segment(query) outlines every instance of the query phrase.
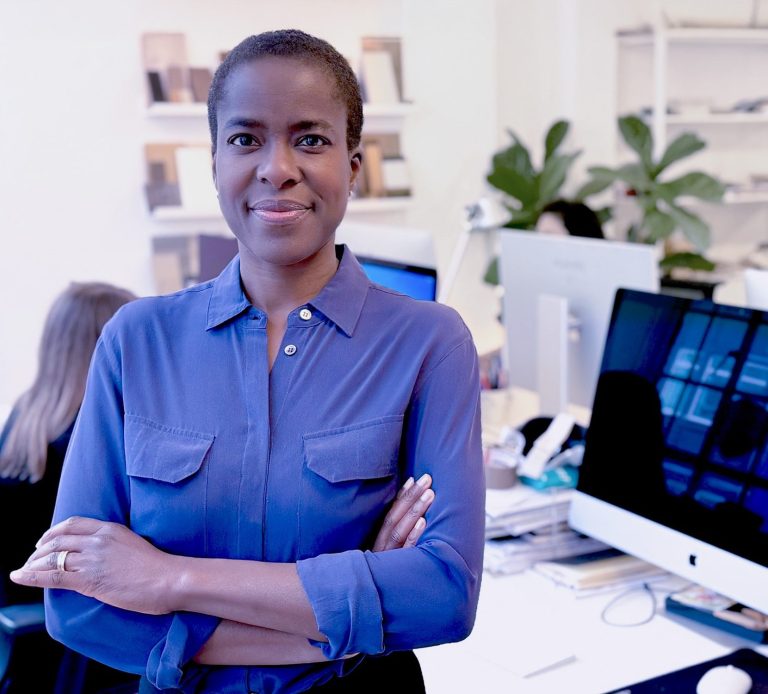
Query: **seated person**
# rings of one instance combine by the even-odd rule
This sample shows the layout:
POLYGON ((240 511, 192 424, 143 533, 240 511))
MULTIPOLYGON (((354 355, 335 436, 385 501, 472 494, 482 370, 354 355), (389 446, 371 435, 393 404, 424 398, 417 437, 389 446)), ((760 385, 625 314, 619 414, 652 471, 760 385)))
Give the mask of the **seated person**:
POLYGON ((546 205, 543 209, 536 226, 536 230, 542 233, 601 239, 605 238, 598 216, 591 208, 581 202, 558 199, 546 205))
MULTIPOLYGON (((83 397, 88 367, 98 338, 104 325, 122 305, 136 298, 130 291, 102 283, 72 283, 54 302, 47 317, 40 346, 38 371, 33 384, 16 402, 0 435, 0 526, 3 530, 2 579, 0 583, 0 605, 43 602, 43 589, 21 586, 8 580, 8 572, 23 564, 39 536, 50 526, 65 453, 83 397)), ((26 686, 17 678, 13 691, 33 691, 41 691, 41 667, 45 668, 45 677, 53 678, 57 669, 50 662, 61 655, 60 647, 43 634, 46 644, 40 646, 52 660, 45 662, 38 652, 29 672, 30 680, 26 686)))

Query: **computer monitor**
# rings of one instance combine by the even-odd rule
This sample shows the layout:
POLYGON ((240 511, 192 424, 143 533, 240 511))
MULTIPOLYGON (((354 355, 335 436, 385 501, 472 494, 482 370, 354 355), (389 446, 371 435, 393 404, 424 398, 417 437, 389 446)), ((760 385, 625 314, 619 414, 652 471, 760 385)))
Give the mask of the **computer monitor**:
POLYGON ((571 527, 758 610, 768 613, 768 372, 768 312, 646 292, 619 290, 611 318, 577 489, 570 508, 571 527))
POLYGON ((615 290, 620 287, 657 291, 659 286, 658 251, 654 246, 596 239, 547 235, 526 231, 501 230, 499 234, 501 247, 500 272, 504 292, 502 316, 506 332, 506 355, 510 384, 536 391, 540 394, 540 407, 543 413, 553 415, 570 403, 587 407, 591 405, 615 290))
POLYGON ((768 310, 768 270, 748 268, 744 270, 744 280, 746 295, 746 302, 749 307, 765 310, 768 310))
POLYGON ((358 255, 357 258, 366 274, 371 281, 420 300, 436 300, 437 274, 435 269, 358 255))

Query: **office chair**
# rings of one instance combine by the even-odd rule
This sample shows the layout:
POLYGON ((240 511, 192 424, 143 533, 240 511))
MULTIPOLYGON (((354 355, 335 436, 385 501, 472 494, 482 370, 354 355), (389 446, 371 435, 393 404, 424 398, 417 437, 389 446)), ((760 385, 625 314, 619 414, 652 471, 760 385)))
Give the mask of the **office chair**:
POLYGON ((52 640, 46 632, 43 603, 0 606, 0 694, 25 694, 33 691, 42 694, 85 694, 98 691, 102 694, 134 694, 138 689, 138 678, 109 671, 98 663, 52 640))

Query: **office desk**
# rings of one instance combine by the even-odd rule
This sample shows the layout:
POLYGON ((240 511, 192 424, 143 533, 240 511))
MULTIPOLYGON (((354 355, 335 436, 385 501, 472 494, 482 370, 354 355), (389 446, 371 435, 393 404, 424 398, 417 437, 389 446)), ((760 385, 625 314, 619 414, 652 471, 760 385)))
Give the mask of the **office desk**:
MULTIPOLYGON (((516 694, 551 694, 556 691, 574 694, 597 694, 717 657, 754 644, 727 633, 664 612, 664 588, 676 589, 688 583, 674 577, 664 578, 655 583, 657 599, 656 615, 648 624, 632 627, 611 626, 601 621, 601 613, 610 600, 624 589, 582 597, 531 571, 498 578, 484 573, 475 629, 466 641, 417 651, 424 673, 428 694, 448 694, 512 692, 516 694), (525 679, 524 674, 545 660, 541 654, 550 654, 549 662, 573 655, 573 661, 525 679)), ((509 393, 484 394, 484 432, 505 422, 516 425, 536 414, 537 398, 532 394, 521 390, 509 393)), ((649 614, 652 605, 646 592, 637 590, 610 611, 612 620, 638 621, 649 614)), ((588 411, 574 412, 581 422, 588 418, 588 411)), ((760 647, 759 651, 768 656, 768 647, 760 647)))
MULTIPOLYGON (((475 629, 466 641, 416 651, 424 672, 427 694, 493 693, 542 694, 565 692, 572 694, 598 694, 720 656, 754 644, 724 632, 664 613, 662 592, 657 590, 657 615, 647 624, 631 627, 610 626, 601 621, 601 611, 620 590, 580 598, 568 589, 556 586, 548 579, 530 571, 500 578, 484 575, 475 629), (523 674, 530 670, 529 662, 547 652, 552 653, 552 660, 574 655, 573 661, 526 679, 523 674)), ((650 612, 650 600, 644 591, 635 591, 611 611, 611 618, 637 621, 650 612)), ((675 587, 682 584, 677 578, 658 581, 657 587, 675 587)), ((768 656, 768 647, 761 646, 758 650, 768 656)))

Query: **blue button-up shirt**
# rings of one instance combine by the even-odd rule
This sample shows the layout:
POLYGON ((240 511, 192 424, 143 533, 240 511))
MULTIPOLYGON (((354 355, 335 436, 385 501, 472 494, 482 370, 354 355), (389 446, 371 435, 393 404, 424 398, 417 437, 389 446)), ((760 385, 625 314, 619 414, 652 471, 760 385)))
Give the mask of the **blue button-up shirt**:
MULTIPOLYGON (((484 490, 479 425, 479 392, 476 354, 469 332, 457 314, 446 306, 411 299, 370 282, 351 253, 339 246, 341 260, 336 274, 313 300, 290 313, 280 351, 270 372, 267 349, 267 315, 250 304, 242 288, 237 257, 215 280, 167 296, 142 299, 124 306, 106 327, 94 353, 85 397, 65 462, 54 521, 76 514, 124 523, 165 551, 187 556, 294 562, 327 644, 317 644, 331 660, 352 653, 373 654, 458 640, 468 635, 474 620, 482 567, 484 490), (368 551, 384 516, 405 479, 431 473, 436 497, 417 547, 377 553, 368 551)), ((114 667, 146 675, 157 686, 212 691, 299 692, 356 666, 359 658, 310 665, 211 669, 188 662, 217 628, 217 617, 188 613, 151 616, 121 610, 69 591, 52 590, 47 593, 47 625, 53 636, 75 649, 114 667)))

